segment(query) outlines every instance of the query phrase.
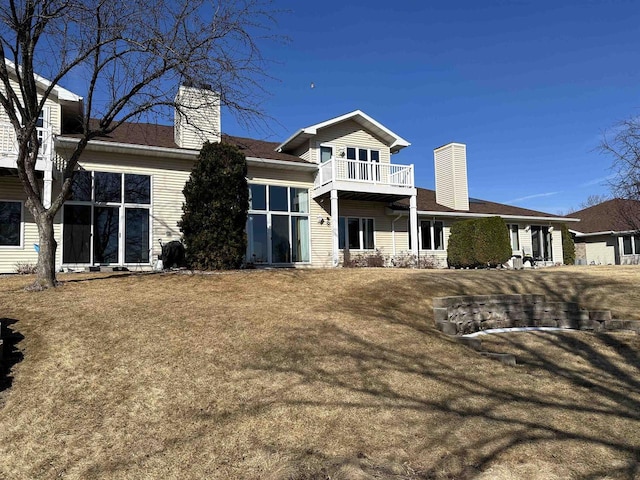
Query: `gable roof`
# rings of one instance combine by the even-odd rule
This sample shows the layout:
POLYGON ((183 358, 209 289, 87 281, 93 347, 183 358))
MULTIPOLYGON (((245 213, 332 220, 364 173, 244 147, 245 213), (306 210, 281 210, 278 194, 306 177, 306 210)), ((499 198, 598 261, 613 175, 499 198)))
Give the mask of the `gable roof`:
POLYGON ((587 234, 631 231, 640 229, 640 201, 625 199, 612 199, 590 207, 571 213, 566 217, 576 218, 580 218, 580 223, 573 229, 580 233, 587 234))
MULTIPOLYGON (((472 198, 469 199, 469 211, 455 210, 436 203, 436 196, 434 190, 421 188, 417 188, 417 209, 419 213, 424 214, 426 213, 445 216, 475 217, 490 216, 498 215, 502 217, 539 219, 560 220, 565 219, 556 215, 500 203, 472 198)), ((392 209, 404 210, 408 210, 409 206, 409 199, 403 199, 392 204, 392 209)), ((569 221, 578 221, 576 218, 569 221)))
POLYGON ((318 130, 338 124, 348 120, 353 120, 369 131, 373 133, 388 144, 392 153, 396 153, 403 148, 409 146, 410 143, 381 124, 360 110, 356 110, 351 112, 299 130, 277 147, 278 151, 290 151, 298 147, 310 138, 316 135, 318 130))
MULTIPOLYGON (((72 92, 64 88, 59 85, 55 85, 52 90, 53 94, 61 101, 77 102, 81 102, 83 99, 83 97, 79 96, 72 92)), ((34 77, 37 83, 39 83, 41 87, 45 89, 51 87, 51 82, 45 78, 37 74, 34 74, 34 77)), ((13 62, 6 58, 3 59, 8 68, 13 71, 14 74, 17 74, 16 66, 13 62)))
MULTIPOLYGON (((134 145, 182 150, 188 153, 189 149, 182 149, 174 142, 174 126, 161 125, 148 123, 140 123, 126 122, 109 134, 98 138, 89 143, 102 142, 124 145, 134 145)), ((298 163, 310 163, 303 159, 293 155, 276 151, 277 143, 222 134, 222 141, 237 146, 248 157, 263 159, 286 161, 298 163)), ((80 138, 81 134, 63 134, 61 137, 80 138)))

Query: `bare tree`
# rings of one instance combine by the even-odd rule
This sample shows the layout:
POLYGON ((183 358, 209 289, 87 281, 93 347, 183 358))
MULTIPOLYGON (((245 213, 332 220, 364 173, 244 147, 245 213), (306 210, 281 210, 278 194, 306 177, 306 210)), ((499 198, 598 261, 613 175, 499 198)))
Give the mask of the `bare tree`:
POLYGON ((617 215, 622 219, 628 230, 640 231, 640 117, 631 117, 616 124, 610 131, 606 132, 600 145, 600 151, 612 157, 612 168, 614 175, 610 183, 611 190, 615 198, 624 200, 619 202, 617 215))
POLYGON ((580 210, 588 208, 602 203, 611 199, 608 195, 602 194, 592 194, 587 197, 587 199, 580 203, 578 209, 580 210))
POLYGON ((640 118, 633 117, 620 122, 604 135, 600 147, 601 151, 611 156, 613 160, 612 167, 614 178, 610 181, 615 198, 622 198, 640 200, 640 118))
POLYGON ((15 131, 18 146, 17 163, 18 176, 26 194, 26 206, 34 217, 39 233, 39 249, 36 288, 55 287, 55 256, 54 217, 70 194, 74 170, 83 151, 91 140, 112 132, 125 122, 172 113, 171 107, 184 111, 184 106, 175 104, 175 94, 180 83, 206 85, 220 94, 219 102, 247 123, 260 119, 260 101, 266 66, 257 43, 257 38, 266 38, 274 21, 274 12, 264 0, 191 0, 187 2, 166 0, 0 0, 0 103, 15 131), (60 193, 47 206, 43 200, 42 187, 35 168, 40 148, 37 131, 38 121, 47 100, 58 85, 71 80, 84 83, 84 112, 78 120, 79 139, 61 167, 64 179, 60 193))

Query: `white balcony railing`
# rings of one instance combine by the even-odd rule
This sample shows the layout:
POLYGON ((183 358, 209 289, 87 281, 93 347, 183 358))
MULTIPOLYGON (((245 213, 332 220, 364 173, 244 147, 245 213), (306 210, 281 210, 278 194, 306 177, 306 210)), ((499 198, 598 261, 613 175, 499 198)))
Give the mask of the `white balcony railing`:
POLYGON ((334 181, 357 182, 375 185, 412 188, 414 187, 413 165, 404 165, 384 163, 370 162, 334 158, 321 164, 315 182, 315 187, 320 187, 334 181))
MULTIPOLYGON (((17 155, 18 151, 17 141, 14 129, 12 125, 7 123, 0 124, 0 155, 5 156, 10 156, 17 155)), ((52 146, 52 131, 48 128, 37 128, 38 137, 40 142, 39 157, 50 157, 52 146)))

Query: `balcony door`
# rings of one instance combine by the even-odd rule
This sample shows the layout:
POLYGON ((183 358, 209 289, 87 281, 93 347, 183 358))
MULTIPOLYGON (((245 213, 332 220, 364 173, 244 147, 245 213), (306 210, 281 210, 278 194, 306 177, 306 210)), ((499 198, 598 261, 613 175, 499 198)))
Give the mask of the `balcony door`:
POLYGON ((348 172, 348 177, 350 180, 369 181, 380 181, 380 169, 379 164, 380 158, 380 154, 379 150, 371 150, 366 148, 350 147, 346 147, 346 156, 349 161, 348 172))

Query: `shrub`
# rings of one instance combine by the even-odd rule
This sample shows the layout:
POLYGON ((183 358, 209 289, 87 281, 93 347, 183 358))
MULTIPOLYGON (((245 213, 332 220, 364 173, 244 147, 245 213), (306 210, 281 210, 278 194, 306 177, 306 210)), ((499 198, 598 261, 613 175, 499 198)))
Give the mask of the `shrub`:
POLYGON ((561 228, 562 239, 563 257, 563 261, 565 265, 574 265, 576 256, 574 239, 567 226, 564 223, 561 228))
POLYGON ((186 261, 191 268, 203 270, 239 268, 243 262, 246 249, 246 228, 248 205, 248 185, 246 180, 247 170, 246 159, 239 149, 228 144, 207 142, 203 146, 183 191, 185 197, 182 220, 178 224, 183 234, 183 239, 186 249, 186 261))
POLYGON ((16 273, 19 274, 35 274, 37 270, 37 266, 34 264, 29 263, 25 262, 17 262, 16 265, 16 273))
POLYGON ((462 267, 495 266, 505 263, 512 255, 507 226, 501 217, 488 217, 490 218, 474 219, 457 222, 451 228, 447 252, 449 265, 458 268, 462 267))
POLYGON ((447 250, 447 254, 449 265, 456 268, 463 267, 469 267, 476 266, 476 263, 473 248, 474 248, 475 226, 476 220, 471 219, 457 222, 451 226, 447 250))
POLYGON ((396 268, 408 268, 431 269, 440 268, 442 263, 434 256, 417 256, 409 253, 405 254, 397 255, 392 258, 390 264, 396 268))
POLYGON ((351 255, 349 250, 344 250, 343 267, 347 268, 368 267, 384 267, 386 264, 386 259, 380 250, 377 250, 373 253, 364 253, 356 255, 351 255))
POLYGON ((501 217, 496 216, 476 220, 474 248, 473 248, 476 262, 481 265, 490 266, 494 267, 503 264, 511 258, 512 252, 507 225, 501 217))

